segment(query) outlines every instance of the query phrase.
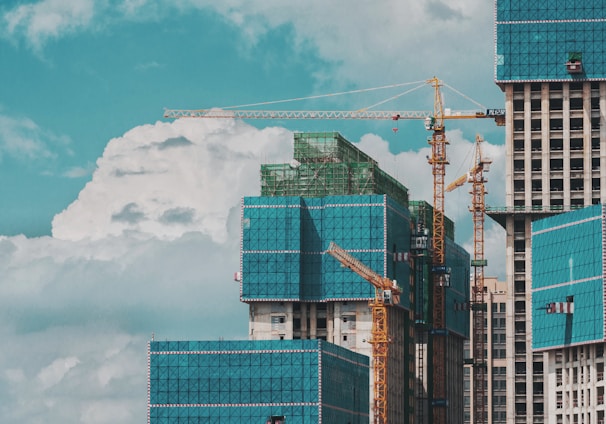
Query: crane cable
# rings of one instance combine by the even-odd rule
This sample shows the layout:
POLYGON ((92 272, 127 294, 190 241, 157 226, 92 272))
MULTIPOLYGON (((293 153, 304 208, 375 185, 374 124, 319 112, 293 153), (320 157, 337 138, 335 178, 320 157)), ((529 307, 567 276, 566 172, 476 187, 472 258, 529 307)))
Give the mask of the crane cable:
POLYGON ((399 87, 416 84, 425 83, 425 81, 414 81, 416 82, 401 83, 382 86, 378 87, 331 93, 328 94, 318 95, 288 99, 270 101, 239 105, 221 107, 220 109, 234 109, 248 107, 276 104, 283 103, 306 100, 316 99, 330 97, 334 97, 342 95, 359 93, 391 88, 399 87))

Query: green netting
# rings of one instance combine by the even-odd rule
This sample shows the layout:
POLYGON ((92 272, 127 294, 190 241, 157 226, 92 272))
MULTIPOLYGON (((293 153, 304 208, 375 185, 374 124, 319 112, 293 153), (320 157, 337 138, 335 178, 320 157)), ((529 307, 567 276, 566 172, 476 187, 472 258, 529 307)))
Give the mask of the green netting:
POLYGON ((274 197, 291 196, 298 196, 310 198, 335 195, 386 194, 404 206, 408 206, 408 189, 395 179, 380 169, 376 161, 364 153, 336 132, 325 133, 294 133, 294 160, 288 164, 265 164, 261 166, 261 195, 274 197))
POLYGON ((408 190, 403 185, 380 169, 375 162, 359 163, 314 163, 302 164, 296 167, 289 164, 265 164, 261 166, 261 195, 273 197, 291 196, 312 197, 321 197, 333 195, 351 195, 386 194, 404 206, 408 205, 408 190))
MULTIPOLYGON (((417 225, 429 230, 429 235, 433 235, 433 207, 428 203, 424 201, 410 201, 408 206, 410 211, 414 218, 417 225)), ((444 218, 445 236, 453 241, 455 237, 455 227, 454 222, 445 216, 444 218)))
POLYGON ((343 162, 347 163, 354 162, 364 162, 376 164, 376 161, 353 145, 337 132, 322 132, 318 133, 294 133, 294 158, 301 163, 343 162))

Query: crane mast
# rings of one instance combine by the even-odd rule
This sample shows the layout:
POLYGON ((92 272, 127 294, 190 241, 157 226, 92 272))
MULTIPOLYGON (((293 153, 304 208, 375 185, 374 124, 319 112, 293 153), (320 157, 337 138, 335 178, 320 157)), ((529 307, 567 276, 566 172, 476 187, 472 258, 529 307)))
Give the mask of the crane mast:
POLYGON ((484 279, 484 268, 487 264, 484 254, 484 231, 485 199, 486 194, 484 172, 488 172, 491 160, 482 156, 481 144, 484 140, 477 134, 475 144, 474 165, 467 174, 459 178, 449 185, 446 190, 451 191, 467 182, 472 184, 471 194, 472 198, 470 210, 472 214, 474 237, 474 257, 471 263, 473 270, 472 302, 471 306, 472 314, 472 355, 473 361, 472 366, 473 398, 473 423, 480 424, 485 423, 486 406, 485 401, 485 388, 486 364, 484 338, 485 328, 484 279))
POLYGON ((335 258, 344 266, 348 268, 372 284, 375 288, 375 299, 369 303, 372 313, 372 323, 371 338, 369 342, 372 346, 372 353, 374 377, 374 396, 373 415, 375 424, 387 424, 387 401, 388 379, 387 368, 389 337, 389 330, 387 306, 399 303, 401 291, 394 280, 381 276, 355 258, 335 243, 331 242, 326 252, 335 258))
MULTIPOLYGON (((434 77, 425 82, 434 88, 433 111, 381 111, 362 109, 354 111, 316 110, 252 110, 232 109, 224 110, 219 108, 207 109, 165 109, 164 118, 282 119, 343 120, 425 120, 425 128, 433 132, 429 142, 432 152, 428 162, 432 167, 433 181, 433 248, 431 273, 430 296, 433 327, 428 338, 428 356, 433 358, 427 379, 428 383, 428 395, 432 402, 432 414, 431 423, 436 424, 447 424, 446 361, 445 289, 449 284, 449 270, 445 265, 444 238, 445 234, 444 215, 444 186, 445 168, 448 163, 446 153, 447 140, 445 134, 444 122, 447 120, 492 118, 499 127, 505 125, 505 109, 487 109, 480 111, 445 111, 440 90, 441 82, 438 78, 434 77)), ((386 410, 387 370, 387 318, 385 305, 379 294, 387 292, 386 282, 378 279, 382 278, 366 267, 370 274, 360 275, 376 287, 375 301, 371 303, 373 314, 373 329, 372 337, 375 378, 374 394, 375 424, 385 424, 387 419, 386 410)), ((340 256, 355 273, 363 272, 365 266, 332 243, 327 253, 340 256)), ((391 288, 391 294, 397 297, 396 292, 391 288)), ((419 380, 423 381, 424 375, 418 375, 419 380)))
POLYGON ((449 277, 446 273, 445 261, 444 236, 445 229, 444 218, 444 185, 445 169, 448 162, 446 154, 446 147, 448 143, 445 133, 442 97, 440 91, 440 81, 435 77, 429 81, 434 88, 434 118, 426 122, 426 128, 433 131, 432 136, 429 142, 433 151, 428 163, 432 166, 433 182, 433 245, 431 281, 432 321, 431 337, 428 338, 428 348, 433 366, 430 370, 430 377, 433 384, 429 389, 429 397, 432 403, 432 410, 433 424, 445 424, 448 401, 447 397, 445 380, 446 370, 446 341, 445 308, 445 289, 448 284, 449 277))

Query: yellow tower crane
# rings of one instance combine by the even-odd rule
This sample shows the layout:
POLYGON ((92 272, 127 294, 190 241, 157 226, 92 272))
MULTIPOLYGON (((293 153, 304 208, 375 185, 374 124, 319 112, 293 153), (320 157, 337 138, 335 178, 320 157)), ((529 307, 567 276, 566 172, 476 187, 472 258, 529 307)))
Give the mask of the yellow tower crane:
POLYGON ((389 338, 389 328, 387 306, 399 303, 401 291, 394 280, 381 276, 333 242, 331 242, 326 252, 335 258, 344 266, 350 269, 373 285, 375 289, 375 298, 370 303, 372 314, 372 323, 371 338, 369 342, 372 346, 372 351, 374 382, 374 399, 373 412, 375 424, 387 424, 387 395, 388 383, 387 366, 389 338))
POLYGON ((474 270, 471 305, 472 315, 472 375, 473 411, 472 422, 478 424, 485 424, 485 414, 486 410, 485 399, 485 384, 486 364, 484 338, 485 328, 484 279, 484 268, 487 264, 484 254, 484 230, 485 198, 486 194, 484 172, 488 172, 492 161, 482 155, 481 144, 484 140, 477 134, 475 142, 474 163, 471 169, 464 175, 458 178, 446 187, 446 191, 449 192, 463 185, 467 182, 472 184, 471 194, 472 198, 470 210, 472 214, 474 233, 474 256, 471 264, 474 270))
MULTIPOLYGON (((432 166, 433 182, 433 234, 432 283, 430 289, 432 306, 432 332, 433 336, 429 338, 431 346, 432 366, 428 393, 432 401, 432 414, 431 423, 436 424, 446 424, 448 403, 445 378, 446 372, 446 330, 444 309, 445 291, 449 278, 445 264, 444 243, 444 187, 445 167, 448 163, 446 155, 446 141, 444 121, 449 120, 493 118, 499 127, 505 124, 505 109, 486 109, 479 111, 452 111, 444 109, 440 87, 444 84, 438 78, 434 77, 423 82, 432 86, 434 90, 433 111, 383 111, 363 109, 353 111, 309 110, 248 110, 232 108, 228 110, 215 108, 190 110, 166 109, 163 117, 176 119, 181 118, 274 119, 351 120, 424 120, 426 129, 433 132, 429 143, 433 152, 427 162, 432 166)), ((259 103, 254 105, 279 103, 283 101, 259 103)), ((375 393, 375 398, 383 396, 375 393)))

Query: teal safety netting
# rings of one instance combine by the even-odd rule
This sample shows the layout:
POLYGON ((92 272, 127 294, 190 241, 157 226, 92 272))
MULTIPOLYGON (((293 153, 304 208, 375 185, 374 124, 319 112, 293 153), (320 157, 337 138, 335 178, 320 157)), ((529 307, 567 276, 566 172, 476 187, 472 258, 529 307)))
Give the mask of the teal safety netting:
POLYGON ((572 1, 564 0, 497 0, 496 27, 496 82, 541 80, 606 79, 606 19, 603 0, 572 1), (582 73, 569 73, 566 64, 571 57, 582 57, 582 73))
POLYGON ((445 264, 451 268, 451 287, 445 290, 445 317, 446 327, 449 331, 460 335, 466 338, 469 338, 470 318, 469 311, 461 310, 455 305, 465 304, 469 302, 470 286, 470 275, 471 271, 470 262, 470 255, 466 250, 449 239, 445 239, 445 264))
POLYGON ((359 195, 355 196, 328 196, 320 198, 276 197, 248 197, 243 200, 242 221, 242 300, 336 300, 340 299, 363 300, 374 298, 374 288, 367 282, 339 264, 334 258, 324 253, 330 242, 334 241, 379 274, 398 280, 404 291, 401 296, 402 304, 409 308, 409 287, 410 267, 408 263, 394 260, 394 252, 408 252, 410 247, 410 213, 406 208, 384 195, 359 195))
POLYGON ((603 250, 603 229, 604 223, 602 204, 532 222, 532 295, 533 349, 553 348, 573 344, 604 339, 604 299, 603 250), (574 301, 574 310, 573 314, 557 313, 547 313, 546 305, 555 302, 566 302, 568 298, 574 301))
POLYGON ((290 340, 283 341, 150 342, 149 365, 149 422, 155 424, 170 424, 186 422, 202 422, 227 424, 263 422, 270 415, 285 415, 289 424, 316 423, 323 419, 335 420, 326 422, 368 423, 369 401, 369 366, 367 357, 320 340, 290 340))

